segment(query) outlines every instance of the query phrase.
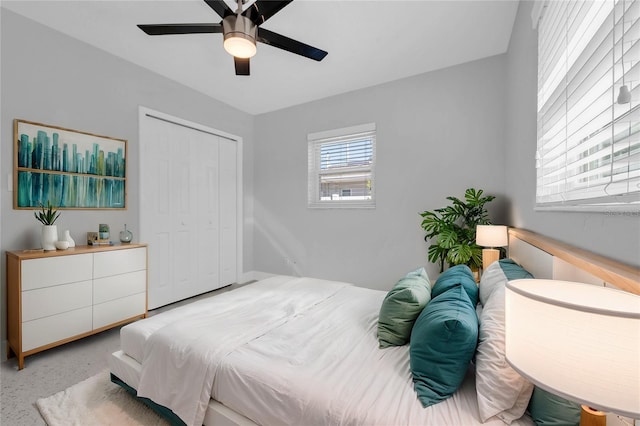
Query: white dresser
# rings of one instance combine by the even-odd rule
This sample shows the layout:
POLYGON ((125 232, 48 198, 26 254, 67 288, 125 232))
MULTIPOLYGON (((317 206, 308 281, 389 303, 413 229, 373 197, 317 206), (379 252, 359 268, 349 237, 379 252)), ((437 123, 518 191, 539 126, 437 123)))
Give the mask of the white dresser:
POLYGON ((9 351, 17 356, 19 369, 24 368, 24 357, 147 316, 147 247, 143 244, 128 244, 115 246, 81 246, 62 251, 23 250, 7 252, 7 314, 9 351))

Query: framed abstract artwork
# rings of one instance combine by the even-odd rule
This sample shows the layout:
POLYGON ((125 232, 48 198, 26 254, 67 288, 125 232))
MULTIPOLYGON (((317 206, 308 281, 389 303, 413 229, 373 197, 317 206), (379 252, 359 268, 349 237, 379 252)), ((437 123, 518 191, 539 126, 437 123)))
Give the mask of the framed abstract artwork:
POLYGON ((97 135, 85 132, 16 119, 14 123, 14 209, 34 209, 49 202, 55 207, 61 209, 127 209, 126 176, 127 140, 97 135))

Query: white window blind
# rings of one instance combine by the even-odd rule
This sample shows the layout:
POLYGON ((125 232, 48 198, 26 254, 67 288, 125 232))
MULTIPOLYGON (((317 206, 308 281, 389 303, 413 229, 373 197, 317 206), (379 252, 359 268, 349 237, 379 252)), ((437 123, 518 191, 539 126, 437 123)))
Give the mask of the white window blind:
POLYGON ((317 133, 308 134, 308 207, 340 207, 371 208, 375 207, 374 186, 375 148, 376 135, 374 123, 317 133))
POLYGON ((597 1, 548 1, 538 27, 538 137, 536 157, 537 179, 536 201, 539 208, 609 208, 616 205, 640 205, 640 110, 638 105, 640 72, 640 0, 601 0, 597 1), (622 104, 616 102, 620 88, 625 83, 631 92, 631 102, 622 104))

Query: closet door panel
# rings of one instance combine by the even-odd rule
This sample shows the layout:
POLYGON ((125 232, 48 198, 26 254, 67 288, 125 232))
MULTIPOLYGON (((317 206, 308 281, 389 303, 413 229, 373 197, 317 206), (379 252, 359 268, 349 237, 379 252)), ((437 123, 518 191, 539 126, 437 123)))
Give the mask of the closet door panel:
POLYGON ((236 184, 237 168, 236 163, 237 147, 236 143, 226 140, 221 140, 220 147, 220 227, 221 230, 220 239, 221 285, 227 285, 237 281, 237 225, 237 193, 236 184))
POLYGON ((199 292, 207 292, 220 287, 219 260, 219 192, 219 138, 203 133, 197 143, 201 156, 198 162, 197 173, 197 214, 198 232, 196 236, 198 284, 199 292))
POLYGON ((140 220, 141 240, 148 242, 148 298, 149 310, 173 302, 173 283, 172 236, 173 232, 171 183, 173 179, 171 166, 172 158, 172 146, 176 136, 173 131, 172 125, 163 121, 145 117, 141 122, 141 140, 140 181, 141 213, 140 220))
POLYGON ((175 178, 172 182, 171 191, 171 198, 175 201, 172 205, 173 233, 172 249, 173 277, 173 300, 181 300, 198 294, 197 275, 193 253, 195 241, 195 236, 198 232, 196 220, 196 193, 194 186, 196 182, 195 171, 198 159, 196 142, 198 138, 198 132, 192 129, 173 126, 177 143, 172 144, 173 152, 172 173, 175 178))

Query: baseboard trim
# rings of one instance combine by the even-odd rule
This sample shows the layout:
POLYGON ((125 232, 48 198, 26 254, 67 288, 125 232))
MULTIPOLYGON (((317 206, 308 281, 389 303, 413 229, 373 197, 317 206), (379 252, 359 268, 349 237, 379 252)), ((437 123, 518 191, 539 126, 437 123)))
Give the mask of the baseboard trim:
POLYGON ((253 281, 257 281, 271 277, 277 275, 275 274, 269 273, 261 271, 247 271, 249 272, 244 272, 240 278, 239 283, 243 284, 248 283, 253 281))

